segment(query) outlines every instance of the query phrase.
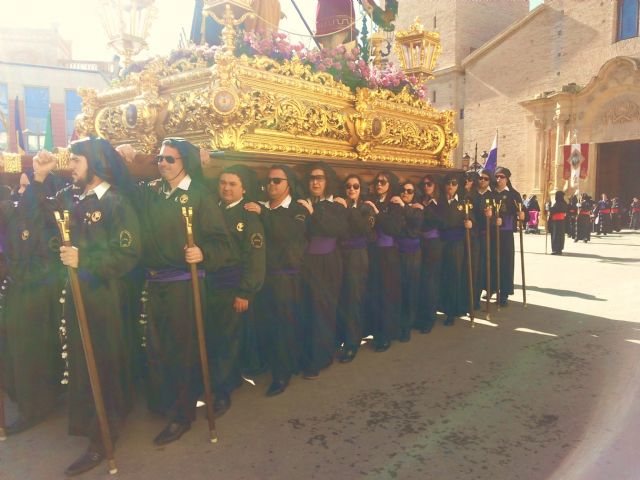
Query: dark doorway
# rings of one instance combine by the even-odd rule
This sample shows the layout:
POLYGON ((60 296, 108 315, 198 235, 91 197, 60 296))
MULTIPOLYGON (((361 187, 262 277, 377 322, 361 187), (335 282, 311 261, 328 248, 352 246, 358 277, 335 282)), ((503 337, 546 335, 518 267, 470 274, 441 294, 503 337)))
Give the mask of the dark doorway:
POLYGON ((595 194, 598 199, 602 193, 606 193, 610 199, 616 196, 620 198, 623 206, 627 207, 631 202, 633 196, 640 195, 640 140, 598 144, 598 163, 595 194))

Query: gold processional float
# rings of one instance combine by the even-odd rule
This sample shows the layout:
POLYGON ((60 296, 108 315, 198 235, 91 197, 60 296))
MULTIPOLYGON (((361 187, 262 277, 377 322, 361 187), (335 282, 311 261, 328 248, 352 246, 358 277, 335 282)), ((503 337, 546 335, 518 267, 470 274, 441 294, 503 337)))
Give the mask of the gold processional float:
MULTIPOLYGON (((214 0, 205 2, 203 17, 210 16, 223 26, 222 44, 210 66, 205 58, 198 57, 171 62, 166 58, 158 58, 146 64, 142 70, 117 80, 112 87, 102 92, 81 88, 82 112, 76 120, 76 130, 80 136, 97 135, 117 145, 130 143, 140 152, 130 168, 139 178, 157 175, 152 159, 164 137, 181 136, 211 152, 211 158, 203 161, 206 176, 213 177, 222 167, 240 162, 262 170, 275 161, 299 166, 311 160, 324 160, 342 174, 353 172, 371 178, 378 169, 390 169, 405 177, 417 178, 428 172, 442 172, 453 167, 451 156, 458 143, 453 110, 436 111, 426 99, 417 98, 407 87, 395 92, 384 88, 352 88, 295 57, 281 61, 265 56, 236 55, 237 27, 253 14, 248 0, 214 0)), ((425 31, 418 19, 408 30, 396 32, 394 50, 406 75, 414 75, 422 84, 430 78, 441 49, 438 33, 425 31)), ((5 172, 21 169, 20 157, 5 154, 4 162, 5 172)), ((58 149, 58 169, 64 170, 68 164, 67 149, 58 149)))

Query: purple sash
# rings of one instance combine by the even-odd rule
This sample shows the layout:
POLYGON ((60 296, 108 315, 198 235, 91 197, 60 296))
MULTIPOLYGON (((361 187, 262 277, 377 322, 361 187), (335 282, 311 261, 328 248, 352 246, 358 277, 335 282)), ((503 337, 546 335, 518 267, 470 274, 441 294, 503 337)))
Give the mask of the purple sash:
POLYGON ((341 247, 346 250, 362 249, 367 247, 367 242, 366 237, 355 237, 346 239, 341 242, 341 247))
POLYGON ((509 231, 513 232, 515 230, 514 226, 515 224, 514 222, 515 218, 513 214, 504 214, 502 217, 502 224, 500 228, 500 230, 505 231, 509 231))
POLYGON ((413 238, 407 237, 398 237, 397 239, 399 251, 400 253, 409 254, 419 252, 421 247, 420 242, 420 238, 418 237, 413 238))
POLYGON ((207 279, 211 286, 215 289, 226 289, 237 288, 239 285, 242 277, 243 269, 239 266, 234 266, 217 269, 215 272, 209 272, 207 279))
POLYGON ((455 228, 445 229, 441 231, 441 237, 446 241, 459 241, 463 239, 465 235, 465 227, 457 227, 455 228))
POLYGON ((380 248, 387 248, 391 247, 396 246, 395 237, 391 236, 384 233, 381 227, 376 226, 376 246, 380 248))
POLYGON ((323 255, 328 254, 332 252, 336 249, 337 243, 337 239, 333 237, 312 236, 309 240, 307 247, 307 253, 313 255, 323 255))
MULTIPOLYGON (((187 281, 191 279, 191 275, 190 271, 178 269, 163 269, 159 270, 147 269, 145 273, 146 281, 164 283, 182 281, 187 281)), ((198 269, 198 278, 205 278, 205 271, 198 269)))
POLYGON ((435 228, 422 232, 422 236, 424 240, 430 240, 440 238, 440 233, 439 229, 435 228))

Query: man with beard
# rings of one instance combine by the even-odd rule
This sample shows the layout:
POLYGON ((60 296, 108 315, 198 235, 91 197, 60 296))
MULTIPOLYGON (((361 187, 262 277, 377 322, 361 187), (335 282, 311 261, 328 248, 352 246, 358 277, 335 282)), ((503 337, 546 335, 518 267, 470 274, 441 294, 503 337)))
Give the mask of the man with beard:
POLYGON ((296 191, 296 177, 288 166, 275 164, 271 166, 267 174, 266 187, 268 200, 260 203, 249 202, 243 207, 248 211, 258 213, 263 223, 267 247, 266 254, 266 275, 264 285, 256 297, 256 311, 258 315, 258 331, 260 342, 263 346, 272 375, 272 382, 266 393, 267 396, 275 396, 285 391, 292 375, 299 371, 300 351, 300 270, 306 246, 305 231, 309 210, 295 201, 296 191))
POLYGON ((265 252, 264 231, 258 215, 245 209, 246 200, 255 198, 253 177, 255 173, 243 165, 234 165, 224 169, 219 177, 218 190, 222 212, 234 246, 239 253, 238 262, 207 275, 207 282, 210 312, 207 344, 210 352, 213 389, 215 393, 218 407, 217 416, 222 415, 230 406, 230 392, 241 384, 241 358, 247 313, 252 313, 254 297, 263 285, 265 273, 265 252))
MULTIPOLYGON (((198 276, 203 279, 206 272, 214 273, 220 269, 237 263, 236 254, 232 247, 222 214, 204 183, 199 148, 184 139, 173 137, 164 139, 156 161, 161 178, 150 182, 136 190, 136 206, 139 212, 144 243, 142 263, 146 271, 146 333, 149 370, 149 408, 154 411, 167 414, 169 420, 166 426, 154 439, 155 445, 164 445, 179 439, 190 427, 196 413, 196 401, 202 389, 196 333, 194 300, 190 269, 190 264, 202 264, 198 270, 198 276), (193 207, 193 225, 194 247, 186 247, 185 223, 182 213, 182 207, 193 207)), ((121 146, 118 151, 130 162, 136 156, 131 146, 121 146)), ((228 408, 228 402, 221 396, 214 404, 214 410, 220 414, 228 408)), ((204 290, 203 282, 199 282, 200 289, 204 290)))
MULTIPOLYGON (((127 356, 125 344, 122 340, 125 327, 121 313, 122 302, 120 278, 134 268, 139 259, 141 246, 138 220, 128 198, 133 187, 133 183, 121 158, 108 142, 99 138, 92 137, 73 142, 70 147, 70 166, 74 187, 59 191, 53 204, 46 197, 43 183, 56 163, 55 158, 47 152, 41 152, 34 160, 34 182, 30 187, 41 206, 52 216, 52 209, 70 211, 72 247, 60 246, 60 259, 65 266, 77 269, 100 381, 111 435, 115 441, 119 425, 130 408, 130 400, 126 360, 127 356)), ((69 301, 66 324, 69 346, 69 434, 89 437, 89 448, 65 472, 69 477, 96 467, 105 457, 79 329, 76 320, 76 309, 73 301, 69 301)))

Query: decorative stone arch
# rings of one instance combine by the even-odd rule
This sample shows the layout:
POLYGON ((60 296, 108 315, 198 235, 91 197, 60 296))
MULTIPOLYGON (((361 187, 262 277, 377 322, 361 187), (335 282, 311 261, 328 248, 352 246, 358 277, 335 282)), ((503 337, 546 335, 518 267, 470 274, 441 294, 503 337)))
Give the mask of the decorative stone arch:
POLYGON ((629 57, 615 57, 604 64, 597 75, 573 98, 577 117, 576 128, 587 138, 590 143, 599 143, 632 140, 640 138, 640 61, 629 57))

